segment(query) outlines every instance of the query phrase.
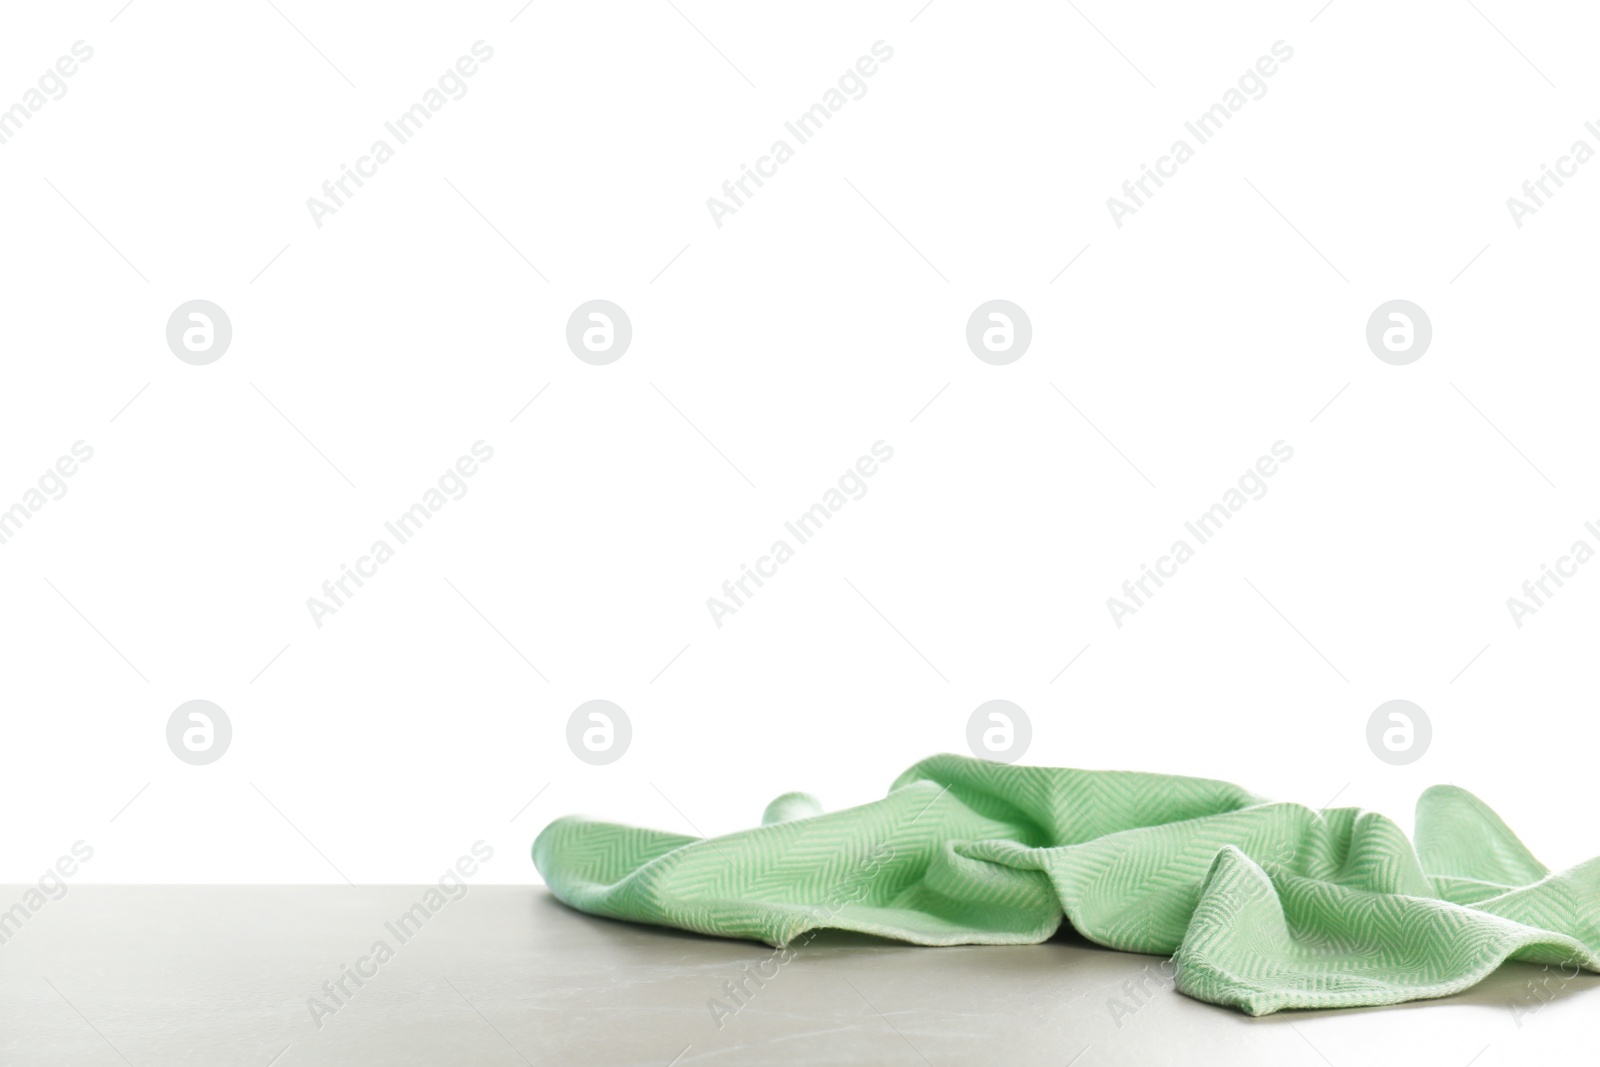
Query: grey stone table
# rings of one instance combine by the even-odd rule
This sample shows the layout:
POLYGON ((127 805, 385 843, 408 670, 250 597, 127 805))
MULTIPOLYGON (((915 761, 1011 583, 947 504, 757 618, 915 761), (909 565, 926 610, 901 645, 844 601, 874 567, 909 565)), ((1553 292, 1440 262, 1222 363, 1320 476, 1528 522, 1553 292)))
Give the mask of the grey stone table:
MULTIPOLYGON (((1593 1063, 1600 979, 1512 963, 1463 996, 1380 1009, 1281 1014, 1257 1020, 1174 993, 1158 958, 1112 953, 1066 935, 1039 946, 925 949, 847 935, 824 935, 784 956, 762 946, 595 919, 567 910, 541 888, 473 886, 455 900, 426 899, 426 887, 75 887, 29 914, 0 917, 0 1064, 297 1067, 314 1064, 667 1066, 671 1064, 1055 1065, 1265 1064, 1316 1067, 1480 1067, 1537 1062, 1593 1063)), ((26 887, 0 888, 0 905, 23 899, 26 887)))

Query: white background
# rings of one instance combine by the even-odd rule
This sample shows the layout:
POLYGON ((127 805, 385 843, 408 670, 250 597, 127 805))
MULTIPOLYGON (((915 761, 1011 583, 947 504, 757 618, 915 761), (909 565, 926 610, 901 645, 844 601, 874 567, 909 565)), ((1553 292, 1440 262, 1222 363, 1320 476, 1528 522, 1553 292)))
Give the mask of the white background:
POLYGON ((1277 798, 1374 807, 1402 821, 1428 783, 1452 781, 1481 795, 1554 867, 1600 851, 1581 788, 1597 740, 1592 651, 1600 566, 1588 568, 1518 630, 1504 603, 1597 520, 1592 315, 1600 164, 1589 166, 1518 230, 1504 203, 1598 119, 1593 13, 1576 4, 1229 4, 715 3, 331 5, 110 0, 87 5, 6 5, 0 106, 10 106, 78 39, 95 55, 0 151, 4 388, 0 395, 0 506, 10 506, 80 438, 95 456, 0 552, 2 880, 31 881, 79 838, 96 849, 82 882, 378 882, 431 880, 479 837, 497 849, 482 881, 536 880, 526 848, 546 821, 573 811, 704 834, 751 826, 778 792, 804 788, 834 808, 874 799, 915 759, 964 748, 968 714, 991 697, 1017 701, 1034 723, 1026 762, 1220 776, 1277 798), (881 438, 895 457, 744 609, 715 628, 706 600, 881 438), (481 438, 495 457, 345 608, 316 628, 305 602, 481 438), (1104 603, 1280 439, 1295 458, 1121 630, 1104 603), (1295 52, 1253 100, 1120 230, 1105 203, 1281 39, 1295 52), (704 204, 881 39, 895 54, 827 126, 719 230, 704 204), (320 230, 305 205, 481 38, 495 56, 320 230), (592 297, 616 301, 633 320, 632 348, 610 367, 580 363, 563 341, 568 314, 592 297), (581 764, 564 741, 568 714, 592 697, 617 701, 632 717, 633 746, 610 767, 581 764), (1380 363, 1363 339, 1371 310, 1394 297, 1416 301, 1433 319, 1433 347, 1410 367, 1380 363), (966 317, 990 298, 1014 300, 1032 317, 1033 347, 1007 367, 983 364, 965 346, 966 317), (220 762, 192 768, 166 748, 167 716, 196 697, 226 708, 235 736, 220 762), (1416 764, 1392 768, 1367 750, 1367 717, 1392 697, 1427 709, 1435 739, 1416 764), (195 297, 227 309, 235 338, 212 366, 182 364, 164 342, 168 314, 195 297))

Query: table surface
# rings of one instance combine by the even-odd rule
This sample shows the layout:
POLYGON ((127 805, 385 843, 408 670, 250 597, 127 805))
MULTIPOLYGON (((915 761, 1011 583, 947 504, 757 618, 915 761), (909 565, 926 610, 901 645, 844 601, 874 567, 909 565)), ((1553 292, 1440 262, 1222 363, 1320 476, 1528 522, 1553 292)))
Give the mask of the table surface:
MULTIPOLYGON (((1371 1067, 1479 1067, 1532 1062, 1593 1062, 1590 1035, 1600 1010, 1600 978, 1511 963, 1465 995, 1386 1008, 1284 1013, 1257 1019, 1182 997, 1165 979, 1159 958, 1106 951, 1067 934, 1037 946, 920 948, 853 935, 824 934, 785 957, 765 946, 590 918, 563 907, 541 887, 473 886, 454 900, 426 899, 427 886, 74 887, 17 925, 0 927, 0 1064, 303 1067, 316 1064, 518 1065, 871 1064, 1159 1065, 1207 1063, 1371 1067), (420 903, 422 919, 400 928, 398 919, 420 903), (725 985, 743 980, 736 1000, 725 985)), ((22 899, 27 887, 0 887, 0 908, 22 899)))

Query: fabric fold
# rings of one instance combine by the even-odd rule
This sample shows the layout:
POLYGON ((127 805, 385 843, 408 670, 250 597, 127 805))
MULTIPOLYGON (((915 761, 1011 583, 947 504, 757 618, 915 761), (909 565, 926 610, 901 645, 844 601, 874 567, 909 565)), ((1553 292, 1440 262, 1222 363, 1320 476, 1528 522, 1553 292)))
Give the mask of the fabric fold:
POLYGON ((1269 801, 1226 782, 1172 775, 1011 766, 945 754, 924 760, 902 774, 883 800, 828 814, 808 794, 786 794, 771 804, 758 827, 709 840, 567 816, 548 825, 533 844, 533 862, 558 900, 592 914, 786 946, 813 929, 842 929, 927 945, 1038 943, 1067 922, 1088 940, 1120 950, 1171 956, 1178 990, 1196 998, 1259 1015, 1287 1008, 1353 1007, 1448 995, 1472 986, 1509 957, 1600 971, 1600 858, 1557 875, 1543 866, 1481 800, 1455 786, 1434 786, 1418 798, 1415 846, 1391 819, 1351 807, 1315 812, 1303 805, 1269 801))

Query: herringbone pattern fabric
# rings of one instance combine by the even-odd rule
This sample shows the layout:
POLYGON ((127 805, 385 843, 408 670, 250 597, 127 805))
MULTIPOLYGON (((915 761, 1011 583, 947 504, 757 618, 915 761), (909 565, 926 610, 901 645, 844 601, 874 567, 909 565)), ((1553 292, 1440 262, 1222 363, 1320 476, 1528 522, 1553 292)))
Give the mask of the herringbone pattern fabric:
POLYGON ((1224 782, 1164 775, 1008 766, 950 755, 928 758, 901 775, 884 800, 828 815, 802 793, 774 800, 760 827, 710 840, 568 817, 548 825, 533 845, 534 862, 557 898, 588 913, 782 945, 815 928, 853 930, 925 945, 1036 943, 1053 935, 1065 917, 1085 938, 1119 950, 1173 956, 1177 988, 1194 997, 1259 1015, 1287 1008, 1359 1007, 1448 995, 1471 986, 1508 958, 1600 969, 1600 858, 1552 875, 1475 796, 1452 786, 1433 786, 1418 800, 1416 846, 1385 816, 1348 807, 1316 812, 1297 804, 1270 802, 1224 782))

